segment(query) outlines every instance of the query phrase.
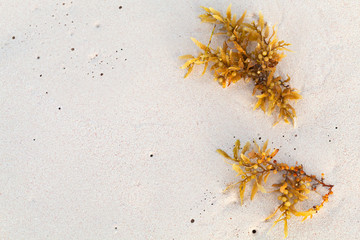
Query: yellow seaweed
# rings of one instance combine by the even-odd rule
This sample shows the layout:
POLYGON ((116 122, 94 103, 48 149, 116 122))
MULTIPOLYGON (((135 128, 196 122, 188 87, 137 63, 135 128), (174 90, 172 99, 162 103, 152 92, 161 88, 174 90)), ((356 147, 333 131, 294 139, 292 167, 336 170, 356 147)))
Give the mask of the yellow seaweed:
POLYGON ((191 73, 195 65, 205 65, 202 74, 204 74, 209 64, 213 65, 209 68, 214 72, 215 80, 224 88, 242 79, 246 82, 252 81, 254 84, 253 94, 260 93, 256 96, 258 99, 253 110, 260 108, 264 113, 271 114, 277 109, 279 113, 274 125, 282 120, 286 123, 291 122, 295 124, 296 113, 294 108, 289 102, 301 99, 299 91, 291 87, 288 83, 291 78, 284 79, 280 76, 274 77, 277 65, 286 55, 281 51, 292 51, 286 47, 291 44, 278 40, 275 27, 274 25, 270 36, 270 26, 264 21, 264 18, 260 11, 258 21, 250 23, 246 21, 246 10, 238 20, 231 12, 231 5, 229 5, 225 15, 212 8, 202 7, 206 13, 200 15, 201 22, 215 24, 207 46, 194 38, 190 39, 203 51, 196 57, 189 55, 182 56, 181 59, 190 59, 181 67, 189 69, 185 76, 186 77, 191 73), (210 48, 211 39, 215 35, 222 35, 226 36, 223 46, 215 49, 210 48), (249 47, 252 42, 258 43, 255 48, 249 47), (218 28, 218 33, 214 33, 216 25, 218 28))
POLYGON ((302 165, 289 166, 285 163, 281 163, 274 159, 279 150, 270 151, 267 140, 261 149, 254 140, 254 150, 249 153, 250 145, 248 141, 244 147, 238 160, 238 154, 241 149, 240 142, 238 139, 233 150, 233 158, 221 150, 216 150, 224 157, 237 163, 232 164, 232 169, 237 173, 237 177, 241 177, 241 180, 236 183, 229 186, 226 190, 239 183, 239 192, 241 204, 243 204, 246 185, 251 181, 253 182, 250 198, 252 201, 259 190, 263 193, 269 193, 264 186, 270 176, 281 172, 282 179, 280 182, 273 184, 274 190, 269 192, 280 194, 278 196, 279 204, 274 213, 264 220, 268 220, 274 217, 280 209, 281 214, 275 222, 273 226, 282 221, 284 222, 284 233, 285 239, 288 235, 288 221, 292 216, 301 217, 303 221, 312 216, 319 211, 328 200, 329 195, 331 195, 333 186, 324 182, 323 173, 320 179, 313 175, 308 175, 303 169, 302 165), (303 211, 299 211, 295 208, 298 202, 303 201, 309 201, 308 194, 312 191, 316 191, 317 186, 321 186, 328 189, 328 192, 322 196, 322 202, 307 210, 303 211))

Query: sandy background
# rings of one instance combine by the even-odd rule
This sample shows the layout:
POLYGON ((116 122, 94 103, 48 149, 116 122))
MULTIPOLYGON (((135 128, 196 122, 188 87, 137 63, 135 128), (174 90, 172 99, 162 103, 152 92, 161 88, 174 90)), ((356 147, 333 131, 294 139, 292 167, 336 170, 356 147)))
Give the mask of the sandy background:
POLYGON ((272 224, 262 221, 274 210, 277 200, 269 195, 257 195, 252 203, 248 197, 243 207, 239 206, 238 193, 235 189, 223 195, 222 190, 234 180, 234 173, 215 151, 218 147, 229 151, 237 137, 243 142, 256 138, 261 142, 270 138, 270 147, 280 147, 278 159, 291 164, 300 161, 308 172, 316 174, 325 173, 328 182, 335 184, 334 195, 317 216, 302 224, 298 218, 290 221, 290 239, 360 239, 360 172, 359 150, 360 142, 360 87, 359 83, 360 51, 360 1, 233 1, 233 12, 239 15, 245 10, 254 14, 261 10, 270 25, 279 23, 279 37, 293 44, 292 49, 297 53, 290 53, 278 67, 280 74, 292 76, 292 85, 302 91, 304 99, 297 104, 298 127, 294 129, 284 123, 272 128, 273 118, 251 109, 256 99, 251 97, 250 86, 240 83, 225 90, 212 81, 209 73, 200 78, 200 68, 185 81, 182 77, 185 72, 179 68, 183 62, 177 56, 198 52, 190 37, 206 42, 212 29, 211 25, 201 24, 197 16, 202 13, 200 5, 210 6, 224 12, 230 1, 94 0, 53 1, 37 0, 0 0, 0 239, 256 239, 282 239, 283 233, 282 224, 266 235, 272 224))

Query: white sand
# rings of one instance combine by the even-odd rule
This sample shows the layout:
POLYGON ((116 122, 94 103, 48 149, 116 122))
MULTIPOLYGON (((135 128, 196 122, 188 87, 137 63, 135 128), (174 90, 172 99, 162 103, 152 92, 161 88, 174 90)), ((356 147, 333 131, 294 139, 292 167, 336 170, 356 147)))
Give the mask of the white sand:
POLYGON ((329 183, 335 184, 334 193, 329 202, 314 218, 302 224, 298 218, 290 221, 290 239, 360 239, 359 208, 360 190, 360 116, 360 79, 359 75, 360 61, 360 1, 233 1, 233 11, 239 15, 245 10, 256 14, 260 9, 270 24, 279 23, 279 37, 293 44, 292 49, 297 53, 290 53, 279 66, 280 74, 291 74, 293 86, 301 89, 304 99, 295 106, 299 115, 297 129, 284 124, 272 127, 273 117, 267 117, 260 111, 251 111, 255 100, 251 95, 251 86, 240 83, 223 91, 213 80, 210 73, 200 78, 200 68, 188 79, 181 79, 185 72, 178 67, 184 62, 177 59, 180 55, 199 52, 189 37, 206 42, 212 29, 211 25, 201 24, 197 17, 201 12, 200 5, 211 6, 224 12, 230 1, 154 1, 74 0, 55 1, 37 0, 29 1, 1 0, 0 5, 0 70, 1 76, 0 101, 0 239, 265 239, 282 239, 283 233, 282 224, 266 235, 272 223, 263 221, 276 206, 276 198, 269 194, 257 195, 253 203, 246 197, 246 204, 240 208, 237 190, 223 194, 222 190, 234 180, 234 173, 215 151, 219 148, 230 150, 236 137, 244 142, 253 138, 270 139, 270 147, 280 147, 278 159, 292 164, 299 160, 307 171, 316 174, 324 173, 329 183))

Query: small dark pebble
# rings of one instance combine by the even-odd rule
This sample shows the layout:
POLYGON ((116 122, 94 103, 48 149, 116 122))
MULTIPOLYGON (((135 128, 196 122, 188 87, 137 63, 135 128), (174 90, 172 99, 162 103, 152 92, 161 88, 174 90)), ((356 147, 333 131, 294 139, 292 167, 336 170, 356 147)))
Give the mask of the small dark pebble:
POLYGON ((193 219, 191 219, 191 223, 194 223, 196 221, 193 219))

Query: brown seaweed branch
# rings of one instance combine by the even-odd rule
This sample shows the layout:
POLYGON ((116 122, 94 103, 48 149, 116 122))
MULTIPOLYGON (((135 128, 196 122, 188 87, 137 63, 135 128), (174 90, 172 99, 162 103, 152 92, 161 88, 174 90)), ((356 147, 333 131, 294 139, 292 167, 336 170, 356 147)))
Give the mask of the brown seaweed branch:
POLYGON ((279 193, 278 199, 280 203, 273 214, 269 216, 266 220, 273 218, 279 209, 281 213, 273 226, 282 221, 284 222, 284 229, 285 237, 288 237, 288 232, 287 221, 293 216, 303 217, 303 221, 310 217, 310 218, 322 208, 325 202, 328 202, 329 195, 333 194, 332 190, 333 186, 324 182, 324 175, 319 179, 314 175, 308 175, 303 169, 303 165, 290 166, 284 163, 281 163, 274 159, 279 150, 278 148, 273 151, 267 148, 268 141, 260 148, 254 140, 254 150, 249 151, 251 145, 248 141, 240 153, 240 142, 238 139, 233 150, 233 158, 220 149, 216 150, 225 158, 234 162, 232 165, 233 170, 237 172, 237 176, 241 176, 241 180, 225 189, 226 190, 238 184, 241 203, 243 205, 245 189, 248 183, 252 182, 251 201, 259 190, 264 193, 267 192, 264 187, 270 175, 281 174, 282 179, 279 183, 271 185, 276 188, 272 192, 279 193), (319 185, 328 190, 322 197, 322 202, 305 211, 299 211, 294 207, 300 202, 308 200, 308 194, 312 191, 316 192, 319 185))
POLYGON ((188 60, 181 68, 188 69, 185 78, 191 73, 195 65, 204 65, 203 75, 211 64, 210 70, 213 71, 216 81, 224 88, 240 80, 254 83, 253 95, 258 99, 254 109, 259 108, 271 115, 276 108, 279 114, 274 125, 283 119, 286 123, 293 122, 296 117, 296 111, 290 103, 293 100, 297 101, 302 98, 298 91, 289 85, 290 78, 289 76, 285 79, 280 76, 274 76, 278 63, 286 56, 282 51, 291 51, 286 48, 289 44, 278 40, 276 31, 274 25, 271 30, 269 25, 265 22, 261 13, 257 22, 254 21, 250 23, 245 21, 246 15, 246 11, 238 20, 236 16, 231 14, 231 4, 227 10, 225 17, 218 11, 212 8, 201 7, 206 11, 200 17, 200 21, 215 24, 214 28, 210 37, 209 44, 205 45, 191 37, 192 41, 203 51, 196 57, 189 55, 184 55, 179 58, 188 60), (225 39, 222 47, 218 47, 214 49, 210 47, 211 40, 216 26, 220 29, 216 35, 224 35, 225 39))

